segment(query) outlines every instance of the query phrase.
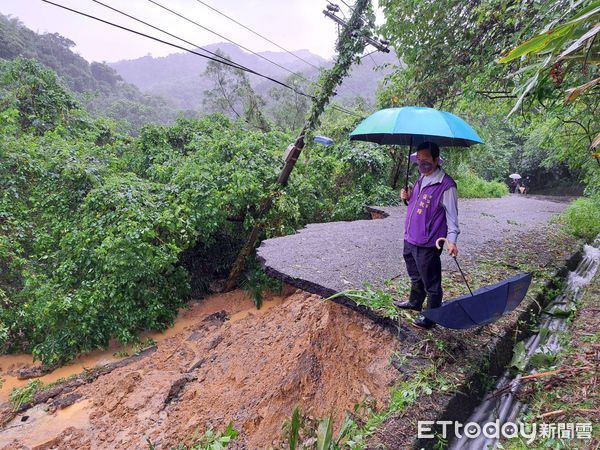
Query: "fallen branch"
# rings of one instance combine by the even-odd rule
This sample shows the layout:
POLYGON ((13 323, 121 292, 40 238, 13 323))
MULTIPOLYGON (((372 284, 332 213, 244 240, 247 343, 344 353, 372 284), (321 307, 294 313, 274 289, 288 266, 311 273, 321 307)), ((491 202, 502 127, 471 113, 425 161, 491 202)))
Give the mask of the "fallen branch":
POLYGON ((568 410, 570 411, 562 410, 562 409, 549 412, 542 414, 539 415, 538 418, 544 418, 562 415, 568 412, 571 413, 577 413, 579 412, 596 414, 600 413, 600 409, 594 409, 578 408, 580 409, 568 410))
POLYGON ((563 415, 565 412, 565 410, 560 409, 562 410, 557 410, 545 413, 538 416, 540 418, 545 418, 559 415, 563 415))
POLYGON ((521 377, 520 380, 521 381, 544 377, 568 372, 569 376, 573 375, 581 371, 591 369, 591 366, 586 366, 577 368, 573 367, 569 367, 561 369, 553 370, 554 371, 541 372, 521 377))
MULTIPOLYGON (((591 365, 581 367, 567 367, 550 371, 527 375, 515 379, 502 388, 489 395, 489 399, 503 395, 508 392, 516 393, 521 382, 524 384, 530 383, 539 379, 559 375, 561 375, 560 380, 564 380, 565 378, 573 376, 583 371, 592 369, 591 365)), ((551 381, 550 379, 547 383, 551 381)))

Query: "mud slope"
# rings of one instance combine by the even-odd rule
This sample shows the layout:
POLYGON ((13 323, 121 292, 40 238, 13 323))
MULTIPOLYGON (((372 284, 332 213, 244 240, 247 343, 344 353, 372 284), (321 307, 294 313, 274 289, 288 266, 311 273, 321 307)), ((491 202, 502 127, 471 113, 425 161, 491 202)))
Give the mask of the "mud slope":
POLYGON ((398 374, 389 364, 389 356, 399 343, 392 335, 361 315, 342 306, 299 291, 285 298, 271 299, 265 311, 252 310, 250 300, 237 290, 202 301, 203 314, 195 324, 173 337, 160 342, 156 352, 141 360, 102 376, 92 383, 79 387, 73 394, 80 396, 73 406, 49 414, 42 404, 20 414, 0 432, 0 446, 7 448, 33 447, 46 448, 147 448, 147 437, 159 448, 167 448, 187 440, 197 428, 201 433, 209 426, 222 430, 230 420, 240 433, 233 448, 265 448, 280 438, 282 422, 289 417, 295 405, 300 404, 306 413, 321 417, 334 412, 338 427, 344 412, 369 395, 381 407, 388 401, 389 389, 398 374), (80 420, 72 422, 71 408, 77 408, 80 420))

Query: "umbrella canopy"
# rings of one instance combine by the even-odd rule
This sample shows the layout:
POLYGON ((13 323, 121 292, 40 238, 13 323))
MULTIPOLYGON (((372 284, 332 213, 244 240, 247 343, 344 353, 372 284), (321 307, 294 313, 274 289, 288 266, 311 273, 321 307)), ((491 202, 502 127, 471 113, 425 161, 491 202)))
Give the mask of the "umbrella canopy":
POLYGON ((522 178, 519 174, 515 173, 509 175, 509 178, 514 179, 520 179, 522 178))
POLYGON ((392 145, 409 145, 414 146, 426 141, 433 142, 441 146, 466 147, 483 142, 476 132, 463 120, 454 114, 426 107, 409 106, 407 107, 383 109, 374 113, 362 121, 350 135, 350 140, 359 140, 392 145))
POLYGON ((429 319, 447 328, 458 329, 470 328, 487 324, 514 310, 525 297, 532 279, 532 273, 525 273, 516 275, 493 285, 487 286, 477 290, 471 295, 464 295, 443 303, 440 307, 423 311, 423 315, 429 319))

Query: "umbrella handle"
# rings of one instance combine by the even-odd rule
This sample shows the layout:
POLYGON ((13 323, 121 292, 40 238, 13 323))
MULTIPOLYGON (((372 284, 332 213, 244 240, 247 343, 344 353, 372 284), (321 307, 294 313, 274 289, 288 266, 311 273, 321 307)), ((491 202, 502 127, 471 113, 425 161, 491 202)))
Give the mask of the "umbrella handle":
MULTIPOLYGON (((474 295, 463 272, 457 260, 456 256, 452 256, 453 259, 458 268, 467 287, 472 297, 474 295)), ((442 246, 441 247, 440 242, 444 242, 448 240, 447 239, 443 237, 441 237, 436 240, 435 245, 438 250, 441 250, 442 246)))
POLYGON ((442 242, 446 242, 447 240, 446 238, 442 237, 441 237, 437 239, 435 243, 436 248, 439 250, 442 248, 442 244, 439 243, 442 242))

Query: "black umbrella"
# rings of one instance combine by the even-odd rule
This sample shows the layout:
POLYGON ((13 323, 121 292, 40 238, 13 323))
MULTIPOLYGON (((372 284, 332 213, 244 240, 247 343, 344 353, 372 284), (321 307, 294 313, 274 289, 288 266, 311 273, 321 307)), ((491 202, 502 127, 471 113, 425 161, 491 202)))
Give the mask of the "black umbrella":
MULTIPOLYGON (((532 280, 532 273, 519 274, 492 285, 483 287, 472 293, 455 256, 453 258, 471 294, 461 296, 444 303, 438 308, 430 309, 423 311, 423 316, 445 327, 455 329, 464 329, 484 325, 492 322, 512 311, 518 306, 525 296, 532 280)), ((438 243, 445 238, 440 238, 435 244, 439 247, 438 243)))

